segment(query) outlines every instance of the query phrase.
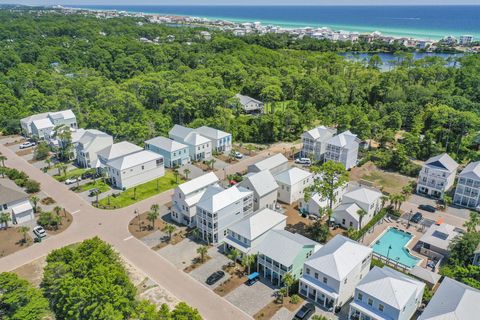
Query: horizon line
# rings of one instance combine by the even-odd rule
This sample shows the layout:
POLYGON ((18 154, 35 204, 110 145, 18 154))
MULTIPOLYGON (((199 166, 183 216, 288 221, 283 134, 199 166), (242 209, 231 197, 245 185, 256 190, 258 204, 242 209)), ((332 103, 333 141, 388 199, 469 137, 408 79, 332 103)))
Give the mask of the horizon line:
MULTIPOLYGON (((100 6, 123 7, 136 7, 141 6, 162 7, 166 7, 170 6, 175 7, 183 6, 194 7, 216 7, 239 6, 260 6, 283 7, 296 7, 300 6, 309 7, 378 7, 404 6, 417 7, 423 6, 427 7, 450 6, 480 6, 480 4, 471 4, 467 3, 455 4, 380 4, 382 5, 374 4, 239 4, 171 4, 122 4, 118 5, 112 4, 90 4, 62 4, 40 5, 37 6, 100 6)), ((16 4, 14 3, 2 3, 5 4, 16 4)))

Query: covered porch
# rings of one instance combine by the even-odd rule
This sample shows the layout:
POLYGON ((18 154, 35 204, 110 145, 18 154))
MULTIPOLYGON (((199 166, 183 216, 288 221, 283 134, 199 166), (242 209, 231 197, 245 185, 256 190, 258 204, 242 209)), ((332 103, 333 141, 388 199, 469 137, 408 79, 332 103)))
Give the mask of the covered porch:
POLYGON ((372 310, 369 309, 355 302, 351 302, 348 317, 349 320, 387 320, 387 318, 385 318, 379 315, 372 310))
POLYGON ((301 295, 314 302, 324 309, 333 312, 337 304, 338 294, 328 287, 324 286, 320 283, 304 276, 300 279, 299 288, 299 292, 301 295))

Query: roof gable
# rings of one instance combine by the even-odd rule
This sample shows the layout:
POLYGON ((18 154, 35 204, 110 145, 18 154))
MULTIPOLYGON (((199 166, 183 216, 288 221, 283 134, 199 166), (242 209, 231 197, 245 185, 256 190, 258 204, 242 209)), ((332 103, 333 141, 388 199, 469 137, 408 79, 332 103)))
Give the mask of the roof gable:
POLYGON ((450 157, 447 153, 444 153, 439 155, 432 157, 425 162, 425 166, 426 165, 434 167, 451 172, 454 172, 458 167, 459 166, 457 162, 450 157))
POLYGON ((264 170, 259 172, 250 174, 243 179, 249 181, 253 188, 260 197, 264 195, 268 194, 278 189, 278 185, 275 179, 269 170, 264 170))

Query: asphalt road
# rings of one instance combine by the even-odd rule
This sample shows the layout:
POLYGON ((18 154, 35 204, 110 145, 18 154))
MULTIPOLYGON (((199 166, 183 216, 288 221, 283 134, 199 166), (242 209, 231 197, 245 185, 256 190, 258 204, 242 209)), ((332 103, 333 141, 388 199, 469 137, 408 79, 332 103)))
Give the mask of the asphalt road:
POLYGON ((179 299, 198 309, 204 319, 218 320, 231 319, 251 319, 251 317, 226 300, 220 297, 186 273, 178 269, 167 260, 149 248, 129 233, 128 224, 135 216, 135 210, 142 212, 149 210, 152 204, 165 204, 170 201, 173 190, 168 191, 128 207, 116 210, 101 210, 93 207, 81 197, 71 191, 63 184, 37 169, 2 144, 0 148, 0 152, 7 157, 6 166, 21 170, 28 174, 31 178, 41 182, 41 188, 47 195, 55 199, 60 205, 73 214, 74 218, 70 227, 63 232, 15 253, 0 259, 0 271, 10 271, 48 254, 52 250, 96 236, 111 244, 119 253, 161 286, 179 299))

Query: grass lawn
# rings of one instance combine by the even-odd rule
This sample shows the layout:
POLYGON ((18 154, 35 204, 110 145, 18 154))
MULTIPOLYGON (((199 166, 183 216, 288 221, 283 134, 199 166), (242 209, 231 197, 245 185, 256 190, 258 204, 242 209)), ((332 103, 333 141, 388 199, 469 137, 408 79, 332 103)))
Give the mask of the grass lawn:
POLYGON ((73 177, 80 176, 87 171, 91 169, 83 168, 77 168, 69 171, 67 171, 66 175, 61 175, 55 174, 53 177, 57 180, 61 182, 65 181, 65 180, 73 177))
POLYGON ((386 192, 391 193, 400 193, 403 187, 409 183, 409 181, 413 180, 412 178, 393 172, 387 172, 378 168, 371 162, 368 162, 361 167, 353 168, 350 174, 350 179, 354 181, 367 182, 371 183, 373 186, 378 188, 383 187, 386 192))
POLYGON ((92 189, 97 188, 99 189, 100 193, 106 192, 106 191, 110 190, 110 189, 109 185, 105 183, 102 179, 97 179, 94 183, 93 181, 83 185, 79 185, 81 186, 75 191, 78 192, 84 192, 92 189))
POLYGON ((99 201, 99 206, 104 208, 111 209, 125 207, 158 194, 176 187, 179 184, 185 182, 183 181, 179 175, 178 180, 178 184, 175 182, 175 178, 172 171, 168 170, 163 177, 148 182, 126 190, 116 197, 111 196, 103 199, 99 201), (156 187, 158 182, 158 188, 156 187))

